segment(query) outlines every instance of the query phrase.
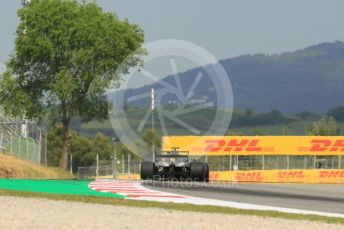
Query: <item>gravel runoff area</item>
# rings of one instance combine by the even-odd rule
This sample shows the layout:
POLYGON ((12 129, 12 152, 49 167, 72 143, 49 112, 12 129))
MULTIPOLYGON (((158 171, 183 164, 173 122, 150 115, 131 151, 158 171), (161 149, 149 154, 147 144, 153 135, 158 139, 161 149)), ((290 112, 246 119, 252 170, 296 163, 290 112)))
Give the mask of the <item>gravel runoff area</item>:
POLYGON ((45 199, 10 197, 0 197, 0 229, 87 229, 181 229, 256 229, 277 229, 281 230, 288 229, 310 229, 314 230, 337 229, 344 229, 344 226, 340 225, 317 222, 271 218, 251 216, 214 214, 168 210, 156 208, 139 208, 74 202, 62 201, 56 201, 45 199))

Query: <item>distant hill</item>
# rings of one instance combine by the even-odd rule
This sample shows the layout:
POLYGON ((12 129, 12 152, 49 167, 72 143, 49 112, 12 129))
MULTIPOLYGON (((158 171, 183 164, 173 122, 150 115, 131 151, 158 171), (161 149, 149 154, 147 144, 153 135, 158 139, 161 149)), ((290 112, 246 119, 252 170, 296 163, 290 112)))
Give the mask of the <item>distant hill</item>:
MULTIPOLYGON (((304 49, 280 54, 272 55, 259 54, 253 55, 244 55, 234 58, 222 60, 220 62, 228 73, 233 88, 234 98, 234 107, 237 109, 244 109, 249 108, 258 112, 266 112, 276 109, 285 114, 295 114, 306 110, 313 112, 324 114, 331 108, 344 104, 344 43, 339 41, 331 43, 324 43, 308 47, 304 49)), ((207 101, 216 102, 215 96, 215 92, 209 89, 209 82, 203 81, 197 86, 195 93, 194 98, 206 98, 207 101)), ((181 78, 181 85, 186 88, 191 85, 197 74, 201 68, 196 68, 187 71, 180 74, 181 78)), ((144 91, 144 87, 130 92, 130 95, 134 95, 144 91)), ((165 104, 174 99, 172 96, 163 99, 165 104)), ((174 81, 173 76, 168 76, 164 79, 172 83, 174 81)))
POLYGON ((247 55, 221 61, 222 64, 228 72, 233 86, 235 106, 237 108, 250 108, 256 111, 268 111, 272 109, 277 109, 284 113, 297 113, 305 110, 320 113, 324 113, 333 107, 344 104, 344 42, 336 42, 334 43, 324 43, 293 52, 285 53, 278 55, 247 55))

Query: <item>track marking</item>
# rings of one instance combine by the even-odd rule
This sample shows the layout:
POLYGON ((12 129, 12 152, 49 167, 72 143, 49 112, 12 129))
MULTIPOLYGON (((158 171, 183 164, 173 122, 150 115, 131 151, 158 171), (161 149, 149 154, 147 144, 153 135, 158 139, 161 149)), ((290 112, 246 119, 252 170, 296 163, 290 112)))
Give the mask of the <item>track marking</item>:
POLYGON ((113 180, 97 180, 95 181, 90 183, 89 186, 91 189, 99 191, 104 192, 116 193, 122 195, 127 196, 134 199, 147 197, 145 198, 153 198, 166 199, 170 198, 183 199, 188 197, 188 196, 173 194, 170 193, 153 190, 144 187, 138 182, 132 182, 113 180))
POLYGON ((97 180, 89 183, 89 187, 94 190, 102 192, 106 192, 115 193, 126 196, 130 199, 150 201, 166 202, 183 203, 199 205, 208 205, 233 208, 250 210, 273 211, 296 214, 315 215, 323 216, 344 218, 344 214, 323 212, 289 208, 277 207, 265 205, 260 205, 245 203, 236 202, 194 197, 170 193, 149 189, 145 187, 138 181, 130 181, 108 180, 103 179, 101 180, 97 180))

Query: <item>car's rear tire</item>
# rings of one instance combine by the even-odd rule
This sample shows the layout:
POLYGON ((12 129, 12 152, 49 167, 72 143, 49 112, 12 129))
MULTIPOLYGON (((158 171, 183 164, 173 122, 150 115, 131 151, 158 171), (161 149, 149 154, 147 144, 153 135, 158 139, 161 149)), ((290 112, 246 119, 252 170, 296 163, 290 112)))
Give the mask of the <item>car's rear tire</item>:
POLYGON ((194 162, 190 163, 190 178, 195 181, 209 182, 209 167, 207 163, 199 162, 194 162))
POLYGON ((153 162, 145 161, 141 163, 141 168, 140 175, 142 180, 153 179, 154 177, 154 172, 155 164, 153 162))
POLYGON ((209 165, 207 163, 203 163, 203 169, 204 175, 203 179, 204 177, 203 181, 205 182, 209 182, 209 165))
POLYGON ((201 162, 191 162, 190 165, 190 178, 195 181, 203 181, 204 179, 204 170, 203 163, 201 162))

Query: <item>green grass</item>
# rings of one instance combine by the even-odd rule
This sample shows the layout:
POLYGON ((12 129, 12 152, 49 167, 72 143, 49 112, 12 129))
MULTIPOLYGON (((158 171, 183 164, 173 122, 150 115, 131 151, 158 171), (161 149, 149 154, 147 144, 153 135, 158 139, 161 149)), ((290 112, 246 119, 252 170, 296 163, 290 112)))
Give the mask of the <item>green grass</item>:
POLYGON ((213 213, 233 215, 252 215, 262 217, 267 217, 282 218, 294 220, 305 220, 314 221, 337 224, 344 225, 344 218, 328 217, 313 215, 308 215, 294 214, 284 213, 273 211, 267 211, 245 210, 232 208, 213 206, 206 206, 187 204, 182 204, 161 202, 139 201, 134 200, 120 199, 105 197, 82 196, 74 195, 61 195, 41 193, 31 192, 16 191, 6 190, 0 190, 0 196, 30 197, 31 198, 44 198, 52 200, 59 200, 80 202, 100 204, 114 205, 134 207, 143 208, 160 208, 169 210, 186 211, 200 212, 207 213, 213 213))
POLYGON ((109 197, 122 198, 126 197, 121 195, 112 193, 104 193, 90 189, 88 185, 91 181, 81 180, 38 180, 16 179, 0 179, 0 189, 5 189, 15 191, 37 192, 53 194, 75 195, 98 196, 109 197))

